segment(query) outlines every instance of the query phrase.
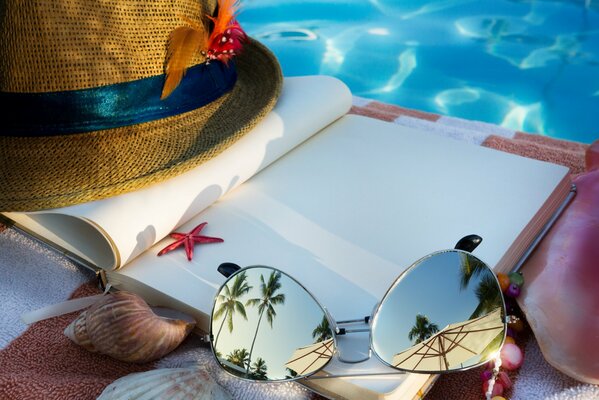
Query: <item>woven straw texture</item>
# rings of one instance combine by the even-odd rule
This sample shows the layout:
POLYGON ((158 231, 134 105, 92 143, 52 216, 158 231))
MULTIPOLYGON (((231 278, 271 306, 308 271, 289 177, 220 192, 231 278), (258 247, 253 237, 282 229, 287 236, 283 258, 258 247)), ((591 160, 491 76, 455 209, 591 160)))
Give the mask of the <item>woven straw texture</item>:
MULTIPOLYGON (((138 189, 182 173, 214 157, 246 133, 272 109, 280 92, 282 80, 280 68, 273 55, 258 42, 250 40, 237 60, 238 80, 233 90, 217 100, 199 109, 160 120, 107 130, 63 136, 25 137, 0 137, 0 211, 31 211, 65 206, 99 199, 138 189)), ((32 92, 77 89, 163 74, 166 45, 171 30, 182 25, 180 15, 199 15, 203 9, 213 9, 214 5, 191 0, 167 1, 131 1, 42 0, 36 1, 9 1, 0 6, 0 18, 8 23, 2 27, 0 90, 32 92), (58 16, 66 10, 77 10, 76 17, 58 16), (28 45, 17 48, 18 38, 26 38, 28 45), (28 14, 19 25, 18 16, 28 14), (45 20, 44 13, 50 11, 52 16, 45 20), (39 22, 41 30, 30 26, 39 22), (50 33, 54 28, 64 33, 50 33), (17 33, 9 34, 15 28, 17 33)))
MULTIPOLYGON (((1 28, 0 47, 0 92, 43 92, 82 89, 134 80, 163 74, 166 42, 172 30, 184 24, 182 16, 198 21, 206 21, 205 14, 212 15, 217 1, 169 0, 134 1, 112 0, 5 0, 0 7, 1 28)), ((198 56, 196 63, 202 61, 198 56)))

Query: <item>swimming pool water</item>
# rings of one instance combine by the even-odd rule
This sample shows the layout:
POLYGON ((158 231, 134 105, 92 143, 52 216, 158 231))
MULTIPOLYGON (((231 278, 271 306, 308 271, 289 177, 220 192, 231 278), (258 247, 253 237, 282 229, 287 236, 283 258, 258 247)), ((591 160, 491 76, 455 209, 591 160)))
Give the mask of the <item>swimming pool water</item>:
POLYGON ((345 81, 355 95, 436 113, 490 122, 514 129, 589 143, 599 137, 599 0, 448 0, 426 1, 402 0, 357 0, 335 1, 293 0, 244 0, 239 19, 245 30, 270 48, 278 57, 286 76, 317 74, 333 75, 345 81))

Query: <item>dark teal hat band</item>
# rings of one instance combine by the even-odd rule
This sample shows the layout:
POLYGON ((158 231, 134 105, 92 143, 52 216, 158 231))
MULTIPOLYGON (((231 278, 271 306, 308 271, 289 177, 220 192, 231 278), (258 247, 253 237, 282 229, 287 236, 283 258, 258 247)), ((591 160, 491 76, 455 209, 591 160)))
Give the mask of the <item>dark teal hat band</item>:
POLYGON ((0 92, 0 102, 4 109, 3 123, 4 128, 0 136, 49 136, 81 133, 114 128, 147 122, 180 114, 202 107, 219 98, 234 87, 237 77, 235 64, 232 60, 226 65, 218 61, 214 61, 189 68, 178 87, 164 100, 160 99, 165 77, 164 75, 88 89, 58 92, 40 93, 14 93, 0 92))

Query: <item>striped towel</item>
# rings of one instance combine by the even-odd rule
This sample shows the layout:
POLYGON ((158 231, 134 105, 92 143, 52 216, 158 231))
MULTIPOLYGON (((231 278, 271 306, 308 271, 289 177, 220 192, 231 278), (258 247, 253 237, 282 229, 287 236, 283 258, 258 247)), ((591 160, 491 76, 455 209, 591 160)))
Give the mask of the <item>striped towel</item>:
MULTIPOLYGON (((0 399, 95 399, 113 380, 130 373, 148 370, 159 367, 177 367, 196 362, 203 363, 221 385, 229 389, 236 399, 307 399, 319 397, 296 383, 264 384, 246 383, 231 377, 221 371, 212 359, 210 351, 198 343, 197 338, 190 338, 177 350, 158 362, 141 365, 126 364, 101 355, 90 353, 71 343, 61 332, 77 315, 72 314, 40 322, 28 327, 21 323, 19 318, 22 313, 64 300, 72 294, 77 297, 99 293, 91 282, 94 277, 77 267, 64 257, 13 230, 0 226, 0 365, 0 399)), ((529 157, 566 165, 574 174, 584 171, 584 154, 588 145, 518 132, 490 124, 420 112, 355 97, 353 107, 350 112, 432 132, 436 134, 529 157)), ((581 384, 556 371, 545 362, 533 337, 528 337, 525 346, 525 362, 520 371, 511 376, 516 384, 506 395, 512 399, 578 399, 599 397, 599 390, 594 386, 581 384)), ((480 368, 466 372, 443 376, 428 394, 426 399, 482 399, 480 368)))

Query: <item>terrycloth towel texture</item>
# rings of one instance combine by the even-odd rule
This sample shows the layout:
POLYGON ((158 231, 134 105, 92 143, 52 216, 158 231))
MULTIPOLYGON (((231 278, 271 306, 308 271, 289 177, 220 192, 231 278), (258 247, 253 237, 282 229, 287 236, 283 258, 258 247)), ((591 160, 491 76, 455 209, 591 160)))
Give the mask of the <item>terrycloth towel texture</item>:
MULTIPOLYGON (((76 314, 71 314, 37 323, 27 328, 18 318, 22 313, 64 300, 73 290, 75 297, 100 292, 92 285, 83 283, 92 279, 90 274, 75 266, 67 259, 33 240, 0 225, 0 350, 0 399, 92 399, 98 396, 109 383, 121 376, 158 367, 176 367, 199 363, 208 368, 218 382, 228 389, 237 399, 309 399, 318 397, 296 383, 270 384, 253 384, 240 381, 222 372, 212 358, 210 350, 200 344, 197 338, 190 338, 177 350, 158 362, 142 365, 127 364, 83 350, 69 341, 62 332, 76 314)), ((584 155, 587 145, 516 132, 495 125, 446 117, 355 98, 352 113, 373 117, 403 125, 425 129, 440 135, 513 153, 566 165, 576 174, 584 170, 584 155)), ((545 362, 532 336, 525 341, 525 362, 520 371, 511 375, 515 386, 507 395, 512 399, 594 399, 599 397, 599 389, 594 386, 580 384, 557 371, 545 362)), ((425 398, 434 400, 457 399, 482 399, 480 369, 442 376, 425 398)))
MULTIPOLYGON (((73 398, 95 398, 109 384, 116 379, 132 372, 147 371, 155 366, 150 363, 143 365, 126 364, 105 356, 91 353, 71 342, 62 332, 79 313, 72 313, 37 323, 32 326, 0 352, 0 399, 21 399, 32 398, 58 400, 73 398)), ((85 284, 77 289, 74 294, 77 297, 97 294, 98 290, 90 284, 85 284)), ((45 286, 40 297, 44 298, 43 293, 51 289, 45 286)), ((11 292, 3 287, 3 292, 11 292)))

